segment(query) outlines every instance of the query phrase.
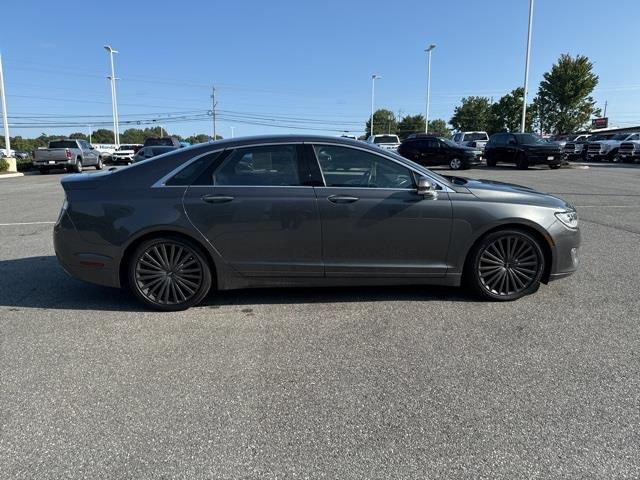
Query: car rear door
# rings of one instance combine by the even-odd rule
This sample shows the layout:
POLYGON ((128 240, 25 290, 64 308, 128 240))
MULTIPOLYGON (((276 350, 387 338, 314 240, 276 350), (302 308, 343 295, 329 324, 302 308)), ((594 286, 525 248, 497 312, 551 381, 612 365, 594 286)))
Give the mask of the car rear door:
POLYGON ((321 256, 321 239, 320 222, 315 193, 308 181, 308 171, 300 156, 301 144, 274 144, 268 145, 240 147, 224 153, 224 158, 219 158, 210 175, 206 174, 204 180, 190 186, 185 193, 183 202, 190 221, 209 241, 228 265, 243 276, 282 277, 315 277, 324 275, 321 256))
POLYGON ((327 277, 441 277, 448 271, 446 263, 452 218, 452 206, 448 195, 443 189, 435 200, 417 194, 414 173, 402 163, 364 149, 348 146, 316 143, 305 150, 310 163, 310 171, 320 170, 323 184, 315 187, 322 228, 322 256, 327 277))

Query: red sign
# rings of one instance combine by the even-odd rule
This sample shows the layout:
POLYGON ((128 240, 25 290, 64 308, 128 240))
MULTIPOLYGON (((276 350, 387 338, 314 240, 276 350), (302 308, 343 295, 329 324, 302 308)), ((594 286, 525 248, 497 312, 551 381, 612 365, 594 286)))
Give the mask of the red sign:
POLYGON ((592 128, 594 129, 607 128, 608 126, 608 117, 601 117, 603 118, 598 118, 592 119, 592 128))

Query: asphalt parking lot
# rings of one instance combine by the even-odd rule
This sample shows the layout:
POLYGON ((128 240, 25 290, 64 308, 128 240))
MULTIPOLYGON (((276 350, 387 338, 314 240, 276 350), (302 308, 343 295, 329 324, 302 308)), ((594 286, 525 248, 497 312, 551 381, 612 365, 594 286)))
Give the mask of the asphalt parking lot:
POLYGON ((85 284, 68 277, 56 263, 50 233, 63 199, 59 174, 0 179, 0 476, 6 478, 328 478, 639 478, 640 466, 640 165, 602 165, 581 169, 473 169, 463 175, 518 183, 559 195, 577 205, 583 236, 581 269, 574 276, 542 287, 536 295, 508 304, 477 302, 458 289, 417 287, 233 291, 211 295, 203 306, 182 313, 145 312, 126 292, 85 284))

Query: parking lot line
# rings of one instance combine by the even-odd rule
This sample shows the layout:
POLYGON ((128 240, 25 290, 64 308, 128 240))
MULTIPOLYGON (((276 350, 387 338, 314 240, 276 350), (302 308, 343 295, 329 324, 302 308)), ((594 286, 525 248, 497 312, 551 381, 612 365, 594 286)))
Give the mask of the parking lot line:
POLYGON ((51 224, 55 224, 55 222, 51 221, 42 221, 40 222, 31 222, 11 223, 0 223, 0 226, 14 226, 33 225, 51 224))

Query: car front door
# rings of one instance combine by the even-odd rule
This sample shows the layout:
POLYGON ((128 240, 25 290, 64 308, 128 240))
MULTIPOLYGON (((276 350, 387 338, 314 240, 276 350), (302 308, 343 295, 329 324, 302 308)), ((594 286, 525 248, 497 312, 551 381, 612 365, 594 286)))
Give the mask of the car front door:
POLYGON ((313 187, 308 184, 308 171, 300 156, 301 144, 281 144, 238 148, 224 154, 224 158, 218 158, 211 174, 187 189, 183 200, 185 209, 191 222, 209 241, 230 267, 243 276, 289 277, 322 276, 324 272, 321 257, 321 231, 316 199, 313 187))
POLYGON ((502 161, 512 163, 516 163, 516 158, 518 154, 518 143, 515 135, 509 134, 506 137, 506 143, 503 149, 503 156, 502 161))
POLYGON ((323 186, 315 186, 322 229, 322 256, 327 277, 443 277, 447 269, 446 263, 452 218, 452 208, 448 194, 442 189, 434 200, 417 194, 414 172, 398 161, 359 148, 326 144, 316 144, 306 150, 311 172, 320 169, 323 186))

